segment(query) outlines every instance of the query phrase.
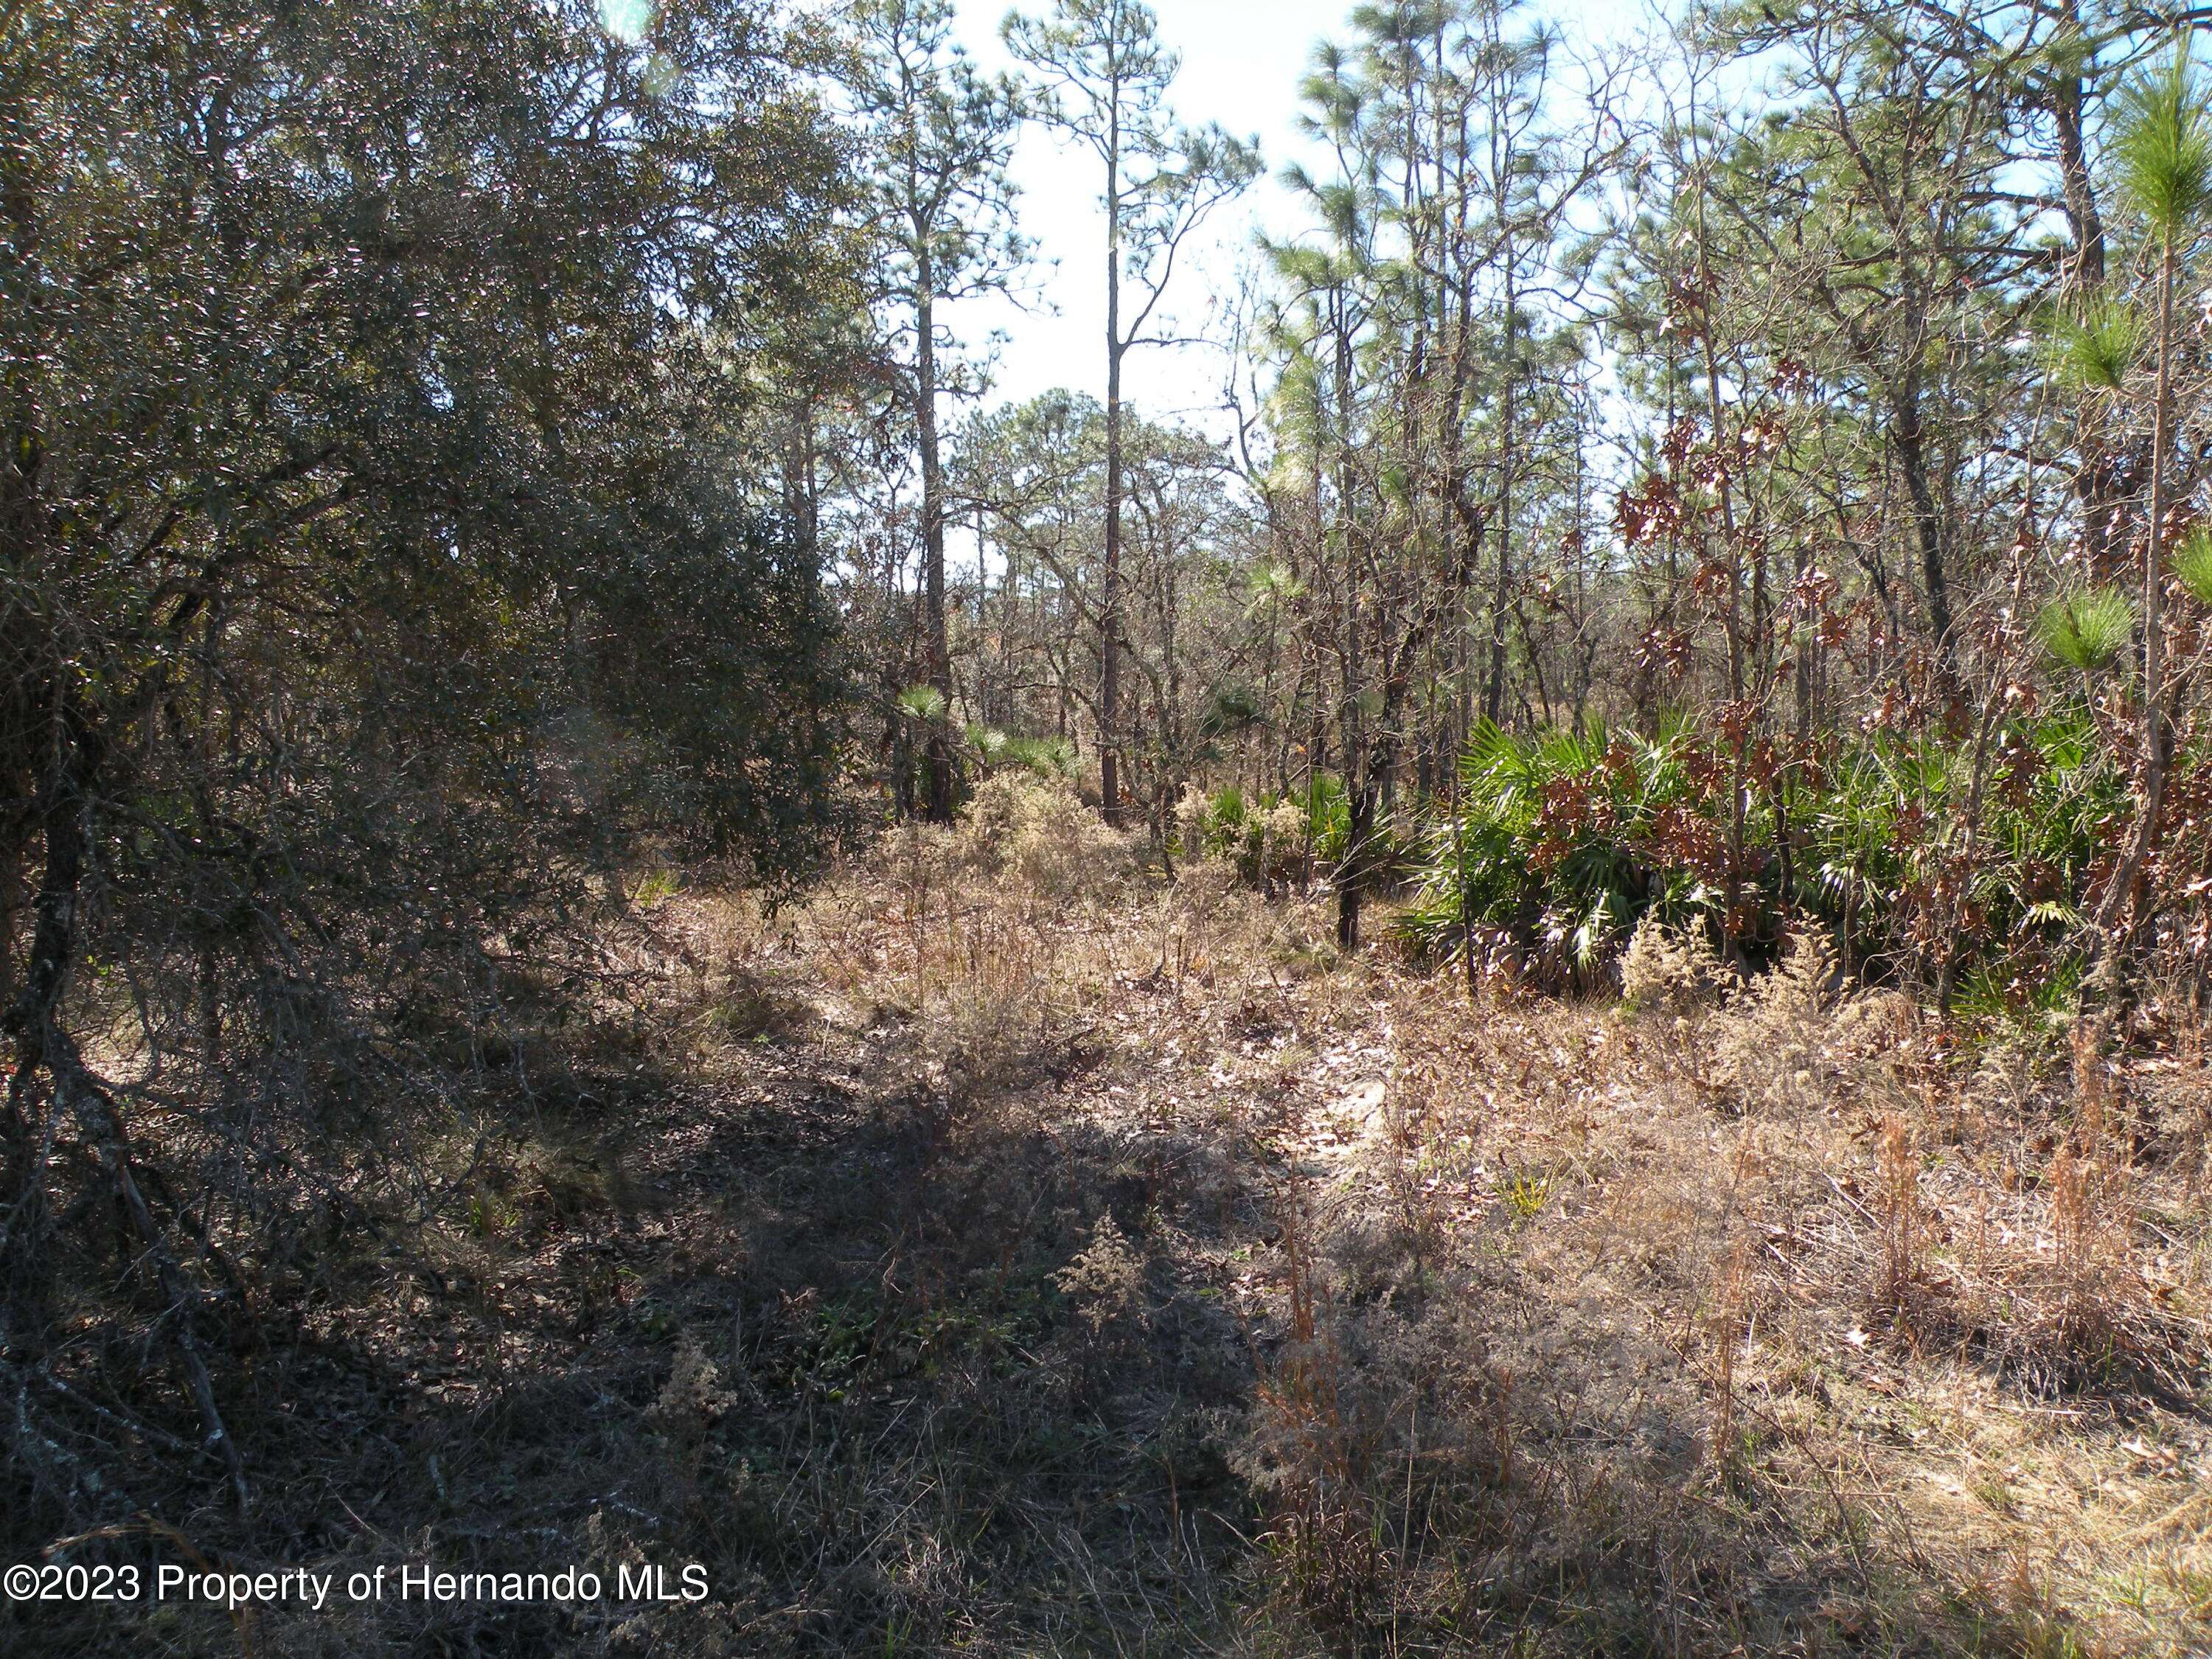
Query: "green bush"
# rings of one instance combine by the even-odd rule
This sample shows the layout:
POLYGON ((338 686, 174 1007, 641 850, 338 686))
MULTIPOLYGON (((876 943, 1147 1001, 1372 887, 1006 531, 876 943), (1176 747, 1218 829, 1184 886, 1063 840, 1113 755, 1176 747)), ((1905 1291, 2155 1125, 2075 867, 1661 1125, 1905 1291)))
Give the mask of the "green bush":
POLYGON ((968 750, 976 766, 986 776, 1012 767, 1045 779, 1074 779, 1079 769, 1079 754, 1073 741, 1064 737, 1021 737, 979 723, 971 723, 965 731, 968 750))
POLYGON ((1478 930, 1506 933, 1531 952, 1546 978, 1585 981, 1605 968, 1644 915, 1656 907, 1671 921, 1711 906, 1721 878, 1711 823, 1696 811, 1701 792, 1686 758, 1687 732, 1679 728, 1652 740, 1594 726, 1522 738, 1486 721, 1476 729, 1462 759, 1458 800, 1431 818, 1420 838, 1417 896, 1401 919, 1401 932, 1415 945, 1438 956, 1455 953, 1478 930))
POLYGON ((1330 774, 1322 774, 1313 776, 1302 795, 1293 797, 1304 814, 1308 837, 1314 860, 1320 867, 1333 867, 1341 862, 1350 842, 1350 798, 1342 780, 1330 774))
POLYGON ((1596 727, 1522 738, 1485 724, 1462 757, 1458 800, 1431 814, 1420 836, 1417 896, 1399 924, 1405 937, 1429 954, 1449 957, 1483 934, 1508 934, 1538 977, 1559 985, 1599 982, 1647 914, 1673 927, 1700 926, 1749 965, 1769 957, 1789 930, 1810 921, 1835 940, 1856 969, 1882 976, 1930 977, 1947 963, 1976 997, 2033 1006, 2071 971, 2065 952, 2103 844, 2127 810, 2125 776, 2079 705, 2008 723, 1994 738, 1971 862, 1963 829, 1972 787, 1972 754, 1951 744, 1881 736, 1808 753, 1764 738, 1747 744, 1741 765, 1745 802, 1741 845, 1734 843, 1729 807, 1737 758, 1710 736, 1679 720, 1653 737, 1596 727))
POLYGON ((1187 790, 1177 811, 1178 852, 1187 858, 1224 859, 1234 864, 1243 881, 1262 890, 1303 885, 1310 880, 1315 868, 1308 811, 1297 797, 1285 796, 1248 802, 1241 788, 1232 783, 1206 793, 1194 787, 1187 790))

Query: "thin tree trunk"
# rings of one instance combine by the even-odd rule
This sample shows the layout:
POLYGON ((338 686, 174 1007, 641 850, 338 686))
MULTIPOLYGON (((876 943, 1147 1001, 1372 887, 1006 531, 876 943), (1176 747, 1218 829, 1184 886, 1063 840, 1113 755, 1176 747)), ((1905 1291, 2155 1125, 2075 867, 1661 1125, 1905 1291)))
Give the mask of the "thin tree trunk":
POLYGON ((927 681, 943 698, 943 711, 927 734, 925 763, 925 817, 940 824, 951 821, 955 788, 954 763, 950 732, 952 689, 946 609, 945 532, 943 478, 936 402, 937 385, 933 331, 933 270, 925 241, 917 261, 915 307, 917 334, 915 401, 921 460, 924 555, 924 639, 927 681))
POLYGON ((1122 822, 1120 757, 1120 651, 1121 592, 1122 415, 1121 377, 1124 347, 1120 327, 1121 216, 1119 198, 1119 96, 1109 116, 1105 201, 1108 216, 1106 465, 1101 621, 1100 750, 1102 811, 1107 822, 1118 827, 1122 822))
POLYGON ((1935 496, 1926 453, 1926 434, 1920 415, 1917 386, 1909 383, 1893 396, 1891 436, 1912 503, 1914 524, 1930 628, 1935 639, 1939 668, 1949 685, 1957 680, 1956 646, 1943 552, 1941 510, 1935 496))
POLYGON ((2162 624, 2164 521, 2166 514, 2173 414, 2172 374, 2172 312, 2178 260, 2174 237, 2169 233, 2161 251, 2157 305, 2157 386, 2154 407, 2148 514, 2141 589, 2143 677, 2140 742, 2141 799, 2134 834, 2095 917, 2106 955, 2098 974, 2106 991, 2118 989, 2130 957, 2148 927, 2150 907, 2144 881, 2148 859, 2157 838, 2173 737, 2163 681, 2162 624))
MULTIPOLYGON (((2102 292, 2106 279, 2106 252, 2105 230, 2095 193, 2085 140, 2083 79, 2076 73, 2056 77, 2050 107, 2056 139, 2057 160, 2073 246, 2064 282, 2075 301, 2086 307, 2102 292)), ((2073 485, 2079 507, 2085 562, 2093 582, 2107 580, 2112 559, 2111 534, 2118 503, 2115 471, 2108 458, 2107 438, 2097 413, 2083 410, 2078 446, 2081 459, 2073 485)), ((2062 9, 2062 21, 2079 29, 2079 7, 2070 0, 2062 9)))
POLYGON ((1514 313, 1517 299, 1510 238, 1504 255, 1506 266, 1506 376, 1500 407, 1500 468, 1496 580, 1491 605, 1488 672, 1484 701, 1485 715, 1493 726, 1503 722, 1505 677, 1506 623, 1512 576, 1512 493, 1516 458, 1516 396, 1518 373, 1516 330, 1514 313))

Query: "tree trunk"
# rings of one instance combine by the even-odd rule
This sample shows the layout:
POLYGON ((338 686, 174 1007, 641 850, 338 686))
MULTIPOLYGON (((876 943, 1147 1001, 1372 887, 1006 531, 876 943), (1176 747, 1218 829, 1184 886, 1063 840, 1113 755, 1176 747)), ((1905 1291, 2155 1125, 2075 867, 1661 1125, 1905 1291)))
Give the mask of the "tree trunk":
POLYGON ((2157 386, 2154 412, 2150 488, 2141 593, 2143 678, 2139 759, 2141 797, 2135 830, 2095 918, 2101 937, 2095 947, 2106 952, 2095 976, 2107 994, 2118 990, 2126 969, 2148 927, 2151 908, 2145 878, 2149 856, 2156 843, 2173 739, 2163 678, 2163 550, 2173 422, 2172 311, 2178 261, 2174 236, 2168 233, 2161 252, 2157 304, 2157 386))
MULTIPOLYGON (((2103 291, 2106 277, 2106 235, 2086 149, 2083 82, 2077 73, 2056 77, 2050 107, 2056 138, 2057 161, 2073 246, 2064 284, 2077 302, 2085 307, 2103 291)), ((2115 470, 2108 457, 2108 435, 2097 415, 2083 410, 2078 447, 2081 459, 2073 486, 2079 506, 2085 562, 2093 582, 2108 580, 2112 559, 2111 534, 2119 503, 2115 470)), ((2079 7, 2069 0, 2061 11, 2063 21, 2079 29, 2079 7)))
POLYGON ((1512 490, 1516 462, 1517 358, 1515 309, 1517 301, 1510 238, 1506 245, 1506 377, 1500 408, 1500 477, 1498 497, 1497 571, 1491 608, 1488 671, 1484 702, 1485 716, 1493 726, 1503 723, 1505 673, 1506 622, 1511 580, 1512 490))
POLYGON ((1121 590, 1122 414, 1121 374, 1124 344, 1120 331, 1121 227, 1118 176, 1119 104, 1110 118, 1105 200, 1108 213, 1106 465, 1101 621, 1100 758, 1102 811, 1108 823, 1119 827, 1122 821, 1120 769, 1120 654, 1121 590))
POLYGON ((1935 640, 1939 669, 1948 688, 1957 681, 1956 647, 1943 552, 1941 511, 1934 494, 1926 453, 1926 434, 1920 416, 1917 386, 1909 383, 1893 396, 1891 435, 1912 503, 1914 525, 1930 627, 1935 640))
POLYGON ((924 642, 927 682, 944 699, 943 712, 928 733, 925 758, 925 815, 932 823, 950 823, 953 814, 955 764, 950 734, 952 690, 945 599, 945 535, 943 478, 936 405, 937 385, 933 333, 933 270, 925 244, 917 263, 915 314, 917 337, 915 398, 921 460, 924 550, 924 642))
POLYGON ((1336 878, 1338 908, 1335 934, 1339 948, 1347 953, 1357 952, 1361 944, 1361 918, 1365 877, 1360 867, 1361 848, 1372 829, 1376 804, 1371 792, 1364 785, 1350 797, 1349 832, 1346 855, 1336 878))

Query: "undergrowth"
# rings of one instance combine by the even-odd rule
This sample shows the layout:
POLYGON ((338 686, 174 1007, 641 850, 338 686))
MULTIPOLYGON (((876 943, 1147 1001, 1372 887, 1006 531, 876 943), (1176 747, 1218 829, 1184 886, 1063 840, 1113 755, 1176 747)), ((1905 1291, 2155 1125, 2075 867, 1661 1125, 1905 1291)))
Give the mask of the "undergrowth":
MULTIPOLYGON (((1007 770, 958 828, 899 830, 801 904, 771 912, 696 882, 659 896, 630 1012, 535 1040, 536 1106, 437 1154, 462 1201, 426 1218, 405 1251, 335 1250, 288 1267, 294 1333, 270 1341, 227 1407, 263 1501, 244 1522, 184 1503, 173 1536, 134 1522, 94 1539, 11 1538, 18 1556, 125 1553, 349 1571, 416 1561, 478 1571, 696 1561, 713 1588, 700 1604, 349 1607, 338 1612, 96 1609, 36 1626, 40 1652, 852 1654, 2183 1654, 2212 1641, 2212 1560, 2204 1546, 2204 1200, 2212 1071, 2201 1043, 2124 1054, 2092 1026, 2004 1025, 1971 1041, 1894 991, 1863 989, 1816 941, 1778 941, 1776 971, 1741 983, 1699 931, 1647 919, 1626 948, 1626 1000, 1563 1003, 1385 952, 1339 958, 1319 900, 1261 897, 1224 855, 1152 874, 1057 781, 1007 770)), ((165 1428, 157 1400, 116 1372, 77 1377, 90 1399, 165 1428)))

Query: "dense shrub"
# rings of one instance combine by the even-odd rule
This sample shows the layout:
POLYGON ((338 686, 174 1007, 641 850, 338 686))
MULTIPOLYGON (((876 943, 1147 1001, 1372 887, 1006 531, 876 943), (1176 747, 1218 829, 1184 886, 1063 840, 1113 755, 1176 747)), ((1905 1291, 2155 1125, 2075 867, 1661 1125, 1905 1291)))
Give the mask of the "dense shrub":
POLYGON ((1539 975, 1560 982, 1603 979, 1644 919, 1701 929, 1741 968, 1770 961, 1794 922, 1816 921, 1859 973, 1954 981, 1981 1002, 2033 1000, 2069 982, 2083 901, 2106 877, 2107 844, 2126 811, 2126 777, 2087 712, 2076 707, 2008 721, 1990 737, 1978 773, 1972 748, 1881 736, 1796 752, 1768 739, 1748 744, 1741 762, 1711 735, 1680 722, 1651 737, 1596 727, 1522 738, 1486 725, 1464 755, 1458 802, 1437 812, 1422 830, 1420 890, 1401 926, 1420 948, 1450 956, 1483 932, 1506 932, 1539 975), (1729 808, 1740 787, 1741 823, 1729 808))
POLYGON ((463 1176, 491 1108, 544 1105, 550 1078, 535 1034, 605 1014, 629 991, 629 870, 672 856, 719 855, 765 885, 794 883, 840 825, 842 667, 814 528, 763 456, 780 429, 770 370, 789 335, 857 299, 843 145, 803 77, 814 49, 753 0, 670 0, 649 52, 624 48, 584 0, 398 0, 386 6, 88 3, 12 10, 0 67, 1 520, 11 526, 0 588, 0 1013, 13 1067, 0 1143, 0 1375, 13 1400, 3 1510, 85 1527, 129 1507, 119 1481, 85 1471, 71 1428, 22 1395, 34 1369, 171 1361, 240 1505, 249 1492, 220 1411, 234 1332, 274 1279, 352 1236, 397 1254, 425 1219, 469 1203, 463 1176))
MULTIPOLYGON (((1188 785, 1174 814, 1176 850, 1186 858, 1226 860, 1247 884, 1266 891, 1304 887, 1340 869, 1351 848, 1351 804, 1342 780, 1328 773, 1314 776, 1303 789, 1249 798, 1237 784, 1224 785, 1210 792, 1188 785)), ((1373 878, 1388 884, 1415 869, 1419 842, 1387 823, 1378 828, 1368 854, 1373 878)))
POLYGON ((1176 812, 1178 851, 1188 859, 1221 859, 1233 866, 1242 881, 1264 890, 1304 885, 1310 880, 1316 860, 1313 851, 1316 840, 1309 814, 1299 801, 1289 796, 1248 802, 1237 785, 1225 786, 1209 793, 1194 785, 1187 787, 1176 812))
POLYGON ((1040 896, 1062 900, 1098 896, 1112 890, 1134 867, 1134 838, 1104 824, 1065 777, 1012 769, 994 774, 977 787, 953 842, 956 851, 966 860, 1022 883, 1040 896))

